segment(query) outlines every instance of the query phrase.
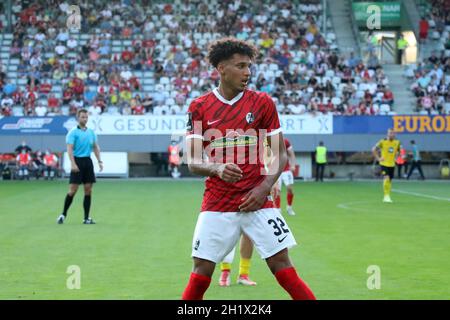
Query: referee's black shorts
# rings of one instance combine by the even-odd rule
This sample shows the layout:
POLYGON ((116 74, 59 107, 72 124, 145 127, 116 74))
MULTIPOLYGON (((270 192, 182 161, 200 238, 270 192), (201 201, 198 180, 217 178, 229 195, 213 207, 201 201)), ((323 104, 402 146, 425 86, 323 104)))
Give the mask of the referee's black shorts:
POLYGON ((390 180, 393 180, 394 177, 395 167, 380 166, 381 168, 381 174, 383 177, 387 175, 388 177, 389 175, 390 180))
POLYGON ((94 170, 93 163, 90 157, 74 157, 76 163, 80 171, 76 172, 71 171, 69 184, 78 184, 95 183, 96 181, 94 170))

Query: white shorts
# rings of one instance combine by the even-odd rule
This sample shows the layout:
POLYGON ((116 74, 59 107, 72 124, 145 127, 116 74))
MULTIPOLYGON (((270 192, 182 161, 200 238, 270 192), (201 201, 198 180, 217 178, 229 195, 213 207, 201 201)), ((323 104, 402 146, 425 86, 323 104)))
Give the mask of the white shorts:
POLYGON ((294 183, 294 177, 292 173, 292 171, 285 171, 283 172, 282 172, 278 180, 279 187, 280 191, 283 183, 286 186, 293 185, 294 183))
POLYGON ((293 235, 287 224, 278 209, 271 208, 267 208, 248 213, 236 212, 200 212, 195 229, 192 246, 192 257, 196 257, 217 263, 222 262, 227 255, 233 250, 243 232, 248 235, 262 259, 269 258, 284 249, 293 247, 297 244, 293 235))

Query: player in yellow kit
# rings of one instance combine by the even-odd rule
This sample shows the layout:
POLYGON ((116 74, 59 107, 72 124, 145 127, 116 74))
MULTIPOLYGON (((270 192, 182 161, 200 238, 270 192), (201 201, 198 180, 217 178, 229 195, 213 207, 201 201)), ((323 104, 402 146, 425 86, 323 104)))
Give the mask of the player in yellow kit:
POLYGON ((395 160, 401 148, 400 141, 395 138, 395 134, 393 130, 389 129, 387 133, 387 138, 382 139, 372 148, 372 152, 374 156, 380 164, 381 168, 381 173, 383 176, 383 185, 384 195, 383 202, 392 203, 390 196, 391 188, 392 184, 392 180, 394 176, 395 166, 395 160))

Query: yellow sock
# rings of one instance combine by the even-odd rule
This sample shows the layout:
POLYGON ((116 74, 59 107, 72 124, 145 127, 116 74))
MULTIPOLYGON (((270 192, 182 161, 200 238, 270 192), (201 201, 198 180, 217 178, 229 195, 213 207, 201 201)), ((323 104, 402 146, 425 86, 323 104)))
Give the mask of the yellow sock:
POLYGON ((249 272, 251 264, 251 260, 249 259, 242 258, 240 259, 239 270, 239 275, 249 275, 249 272))
POLYGON ((225 270, 230 271, 231 269, 231 264, 229 263, 222 262, 220 265, 221 271, 227 271, 225 270))
POLYGON ((390 179, 386 179, 383 181, 383 185, 384 195, 386 196, 390 196, 391 188, 391 181, 390 179))

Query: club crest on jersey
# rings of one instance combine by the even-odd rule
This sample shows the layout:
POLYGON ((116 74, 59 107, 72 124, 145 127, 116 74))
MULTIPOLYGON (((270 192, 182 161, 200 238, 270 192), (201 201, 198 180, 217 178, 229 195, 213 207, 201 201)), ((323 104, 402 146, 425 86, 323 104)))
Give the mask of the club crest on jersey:
POLYGON ((248 114, 247 112, 246 119, 247 123, 250 124, 253 122, 254 122, 254 116, 250 111, 248 114))
POLYGON ((393 153, 394 152, 394 148, 393 147, 389 147, 388 151, 389 153, 393 153))

